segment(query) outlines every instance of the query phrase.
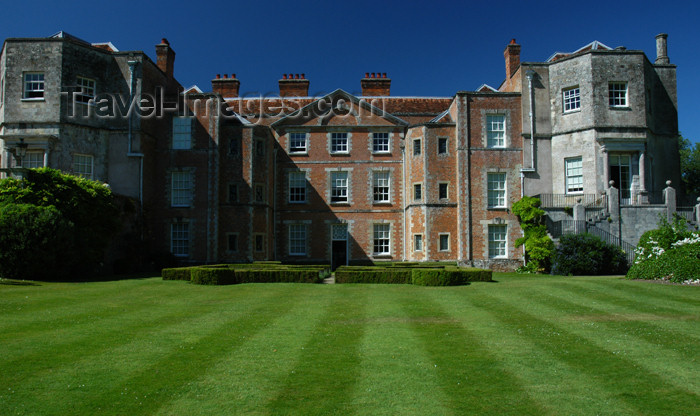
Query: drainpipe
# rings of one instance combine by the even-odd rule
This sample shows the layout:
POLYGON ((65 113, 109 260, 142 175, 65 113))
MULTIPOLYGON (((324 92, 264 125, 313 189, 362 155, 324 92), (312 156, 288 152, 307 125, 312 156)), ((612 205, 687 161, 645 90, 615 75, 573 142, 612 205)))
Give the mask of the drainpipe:
MULTIPOLYGON (((406 209, 406 172, 405 165, 407 162, 405 154, 405 147, 403 146, 401 147, 402 159, 403 163, 402 164, 402 207, 403 235, 403 261, 407 261, 407 232, 406 209)), ((412 241, 408 242, 412 244, 412 241)), ((405 133, 404 138, 405 140, 405 133)))
MULTIPOLYGON (((130 74, 129 95, 129 108, 132 109, 131 104, 133 103, 135 88, 136 90, 136 66, 139 62, 134 60, 129 60, 128 62, 130 74)), ((132 152, 132 145, 133 135, 132 131, 133 127, 133 113, 130 111, 128 115, 128 154, 130 155, 132 152)))
POLYGON ((529 109, 530 132, 531 160, 530 169, 534 171, 535 170, 535 104, 534 99, 533 80, 537 72, 531 70, 526 71, 526 76, 528 80, 529 109))
POLYGON ((273 167, 271 175, 272 177, 273 187, 272 204, 273 202, 272 217, 272 234, 274 243, 273 246, 273 260, 277 260, 278 250, 278 241, 276 233, 277 227, 276 215, 277 211, 277 169, 276 167, 277 163, 277 159, 278 149, 276 146, 273 151, 273 167))
MULTIPOLYGON (((143 213, 143 167, 144 163, 143 158, 144 156, 142 152, 134 153, 133 150, 133 121, 134 115, 131 110, 128 114, 128 144, 127 157, 139 157, 139 189, 138 193, 139 209, 140 216, 142 217, 143 213)), ((139 61, 132 59, 126 62, 128 63, 130 75, 129 94, 129 106, 130 110, 135 109, 132 105, 134 99, 137 86, 137 76, 136 72, 139 61)), ((143 228, 141 232, 143 239, 143 228)))

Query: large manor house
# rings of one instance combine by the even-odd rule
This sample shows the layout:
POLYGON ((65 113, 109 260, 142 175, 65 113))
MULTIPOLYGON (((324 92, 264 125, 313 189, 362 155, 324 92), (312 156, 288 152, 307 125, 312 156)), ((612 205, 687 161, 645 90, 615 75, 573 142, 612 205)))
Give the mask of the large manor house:
POLYGON ((523 249, 514 243, 523 234, 511 206, 525 194, 570 206, 575 202, 596 206, 598 200, 616 188, 621 206, 651 205, 667 185, 679 183, 676 66, 669 62, 666 34, 656 36, 656 57, 651 60, 641 51, 594 42, 570 53, 556 53, 544 62, 520 62, 521 47, 514 39, 504 47, 505 77, 500 86, 483 85, 474 91, 456 91, 452 97, 392 97, 391 80, 385 73, 358 74, 362 94, 351 94, 340 88, 322 96, 309 96, 310 79, 304 74, 284 74, 279 81, 279 95, 262 97, 239 94, 241 81, 235 74, 216 74, 208 93, 195 86, 186 88, 174 78, 175 51, 165 38, 155 46, 155 61, 141 51, 120 51, 110 43, 90 43, 63 32, 47 38, 7 38, 0 54, 0 151, 2 168, 47 166, 107 183, 115 193, 132 199, 140 212, 144 237, 154 252, 169 252, 184 263, 240 262, 270 260, 341 265, 377 261, 451 261, 509 271, 523 264, 523 249), (18 162, 14 152, 18 145, 26 145, 26 155, 18 162))

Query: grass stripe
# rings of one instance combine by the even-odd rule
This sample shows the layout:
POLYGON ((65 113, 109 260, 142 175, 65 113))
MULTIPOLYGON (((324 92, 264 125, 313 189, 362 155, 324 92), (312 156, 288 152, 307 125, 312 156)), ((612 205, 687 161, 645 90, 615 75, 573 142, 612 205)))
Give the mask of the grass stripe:
POLYGON ((377 290, 371 290, 371 288, 360 287, 368 292, 366 315, 362 323, 366 329, 358 352, 362 358, 359 369, 360 375, 354 390, 353 405, 357 414, 390 415, 408 415, 449 414, 449 399, 440 388, 442 383, 431 356, 428 355, 411 325, 416 321, 427 322, 420 317, 416 318, 407 315, 404 310, 404 302, 399 302, 398 298, 405 294, 409 303, 421 302, 423 288, 413 288, 409 286, 387 286, 377 290))
POLYGON ((291 373, 283 377, 281 389, 276 393, 276 397, 266 405, 267 414, 280 415, 351 415, 356 413, 352 405, 352 392, 359 376, 359 367, 360 363, 359 346, 366 327, 361 323, 365 317, 366 299, 366 292, 357 290, 352 286, 343 286, 334 287, 335 299, 323 313, 323 319, 309 338, 291 373))
POLYGON ((441 380, 441 389, 449 398, 450 413, 456 415, 468 414, 531 415, 540 415, 548 413, 544 408, 530 398, 520 379, 500 362, 484 344, 484 340, 477 336, 471 328, 443 310, 440 304, 430 299, 444 293, 469 291, 469 287, 453 288, 424 288, 424 296, 417 302, 404 297, 401 299, 406 314, 414 319, 411 327, 423 344, 423 348, 431 358, 435 369, 441 380), (453 357, 460 357, 459 364, 455 366, 453 357))
POLYGON ((511 300, 500 299, 494 296, 483 294, 479 299, 474 299, 475 305, 486 305, 498 314, 502 322, 527 337, 531 342, 585 376, 589 377, 605 388, 615 392, 615 398, 624 401, 627 405, 636 409, 636 413, 653 415, 668 414, 677 406, 694 409, 700 399, 696 393, 680 389, 670 385, 661 377, 641 371, 636 363, 598 347, 586 339, 571 332, 561 326, 557 326, 526 312, 527 308, 511 300), (619 385, 627 386, 626 391, 619 391, 619 385), (544 334, 548 334, 549 339, 545 340, 544 334))

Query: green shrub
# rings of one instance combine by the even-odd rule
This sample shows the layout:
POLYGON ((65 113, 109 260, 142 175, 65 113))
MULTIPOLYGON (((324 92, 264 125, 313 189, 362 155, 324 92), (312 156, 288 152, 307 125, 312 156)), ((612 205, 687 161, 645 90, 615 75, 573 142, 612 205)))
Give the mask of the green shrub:
POLYGON ((388 267, 389 268, 381 267, 346 266, 342 266, 335 270, 335 279, 336 283, 372 283, 395 284, 410 284, 412 270, 408 268, 388 267))
POLYGON ((27 204, 11 204, 0 205, 0 277, 18 279, 41 280, 53 280, 58 277, 67 277, 70 265, 65 256, 72 256, 74 224, 66 220, 59 210, 51 206, 46 207, 27 204))
POLYGON ((163 280, 176 280, 191 281, 191 272, 194 267, 182 267, 180 268, 166 268, 161 270, 161 275, 163 280))
POLYGON ((552 264, 552 274, 563 275, 589 275, 624 274, 627 270, 627 263, 626 258, 621 248, 607 243, 598 237, 590 234, 573 234, 565 235, 560 238, 560 243, 555 252, 552 264))
MULTIPOLYGON (((106 248, 120 227, 120 212, 109 187, 102 183, 74 176, 50 168, 28 169, 24 180, 9 178, 0 181, 0 204, 28 204, 40 207, 52 207, 59 212, 66 221, 72 223, 73 232, 64 235, 61 244, 71 248, 62 250, 61 261, 66 267, 57 268, 49 259, 38 259, 38 265, 48 271, 42 275, 48 279, 79 278, 90 274, 99 267, 104 258, 106 248)), ((52 238, 47 228, 42 238, 52 238)), ((27 258, 24 265, 28 268, 34 267, 27 258)))
POLYGON ((673 242, 666 250, 658 246, 653 246, 648 250, 649 254, 642 256, 643 250, 637 249, 637 257, 634 264, 627 274, 627 278, 633 279, 666 280, 677 283, 682 283, 686 281, 700 279, 700 234, 692 234, 684 239, 673 242))
POLYGON ((239 283, 237 279, 237 274, 234 269, 226 268, 217 268, 191 267, 191 282, 196 284, 207 285, 227 285, 239 283))
POLYGON ((544 221, 546 213, 540 207, 541 202, 538 198, 525 196, 513 204, 512 209, 513 214, 516 215, 523 231, 524 236, 516 240, 516 247, 525 246, 526 265, 521 269, 526 272, 541 273, 546 273, 550 271, 554 245, 552 240, 547 234, 547 230, 544 221))
POLYGON ((664 216, 660 218, 657 229, 650 230, 646 232, 641 236, 635 252, 635 263, 642 260, 649 258, 649 254, 653 256, 653 250, 657 249, 667 250, 671 249, 673 243, 692 236, 692 234, 688 229, 685 219, 675 216, 670 224, 664 216))

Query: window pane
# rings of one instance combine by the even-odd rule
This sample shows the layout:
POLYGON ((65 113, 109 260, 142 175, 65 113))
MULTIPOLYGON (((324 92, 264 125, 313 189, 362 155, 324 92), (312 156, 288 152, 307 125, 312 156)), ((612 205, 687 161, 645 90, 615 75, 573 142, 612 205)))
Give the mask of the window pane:
POLYGON ((306 133, 290 133, 290 147, 289 149, 290 153, 303 153, 307 151, 307 144, 306 133))
POLYGON ((506 207, 506 173, 488 173, 487 176, 488 202, 488 207, 493 208, 501 208, 506 207))
POLYGON ((373 196, 374 202, 390 202, 390 172, 386 171, 387 172, 374 172, 373 187, 373 196))
POLYGON ((348 133, 331 133, 331 153, 348 153, 348 133))
POLYGON ((390 254, 390 224, 374 224, 374 249, 373 247, 374 254, 390 254))
POLYGON ((172 172, 172 188, 171 202, 172 206, 183 207, 189 206, 191 202, 191 191, 192 185, 190 172, 172 172))
POLYGON ((331 172, 331 202, 348 202, 348 176, 347 172, 337 172, 331 172))
POLYGON ((494 148, 500 148, 505 147, 505 115, 487 115, 486 119, 487 129, 487 147, 494 148))
POLYGON ((171 251, 173 255, 178 256, 189 256, 189 223, 179 223, 177 224, 171 224, 171 251))
POLYGON ((488 230, 489 258, 499 257, 506 257, 506 245, 507 225, 488 225, 488 230))
POLYGON ((289 226, 289 255, 306 255, 306 226, 302 224, 294 224, 289 226))
POLYGON ((583 192, 583 181, 582 158, 574 158, 572 159, 566 159, 565 161, 566 187, 567 193, 583 192))
POLYGON ((289 202, 306 202, 306 178, 304 172, 289 172, 289 202))
POLYGON ((93 156, 89 155, 85 155, 75 154, 74 159, 73 170, 76 175, 89 179, 93 179, 93 156))
POLYGON ((172 149, 191 149, 191 139, 192 137, 191 132, 192 122, 192 118, 188 117, 173 117, 173 134, 172 149))

